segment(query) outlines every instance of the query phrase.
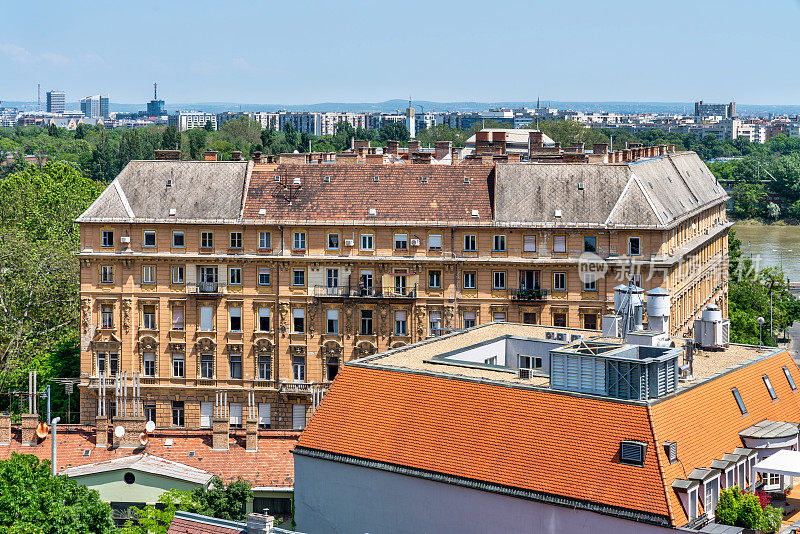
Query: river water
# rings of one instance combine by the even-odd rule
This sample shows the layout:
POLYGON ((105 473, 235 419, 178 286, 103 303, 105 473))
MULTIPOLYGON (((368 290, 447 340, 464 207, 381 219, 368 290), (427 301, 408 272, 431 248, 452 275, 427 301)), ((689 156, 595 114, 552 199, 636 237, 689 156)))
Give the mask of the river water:
POLYGON ((740 224, 736 223, 733 227, 737 237, 742 243, 741 247, 743 255, 750 255, 753 259, 754 265, 758 268, 777 266, 782 266, 787 278, 793 283, 800 282, 800 226, 776 225, 771 226, 740 224))

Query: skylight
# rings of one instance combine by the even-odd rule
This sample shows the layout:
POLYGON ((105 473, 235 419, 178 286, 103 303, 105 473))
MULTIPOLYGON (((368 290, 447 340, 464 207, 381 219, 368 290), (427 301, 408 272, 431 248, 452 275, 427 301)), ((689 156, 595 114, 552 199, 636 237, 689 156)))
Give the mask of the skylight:
POLYGON ((737 388, 732 388, 732 390, 731 390, 733 394, 737 404, 742 414, 742 415, 746 415, 748 413, 741 396, 737 388))
POLYGON ((792 391, 796 391, 797 389, 796 385, 790 372, 788 368, 788 367, 783 366, 783 371, 789 384, 792 391))
POLYGON ((777 399, 777 395, 774 389, 768 376, 763 374, 762 378, 773 401, 777 399))

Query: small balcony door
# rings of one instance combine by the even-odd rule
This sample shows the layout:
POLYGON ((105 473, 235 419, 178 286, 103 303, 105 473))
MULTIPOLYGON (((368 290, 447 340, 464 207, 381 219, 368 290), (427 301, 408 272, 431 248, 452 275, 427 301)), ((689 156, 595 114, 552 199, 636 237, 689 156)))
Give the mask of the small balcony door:
POLYGON ((540 271, 536 270, 521 270, 520 273, 520 283, 519 288, 523 290, 535 290, 540 289, 540 271))
POLYGON ((394 290, 397 295, 406 295, 407 289, 407 278, 405 274, 401 275, 394 276, 394 290))
POLYGON ((339 269, 327 269, 327 275, 326 279, 327 287, 327 293, 330 295, 336 295, 338 290, 339 284, 339 269))

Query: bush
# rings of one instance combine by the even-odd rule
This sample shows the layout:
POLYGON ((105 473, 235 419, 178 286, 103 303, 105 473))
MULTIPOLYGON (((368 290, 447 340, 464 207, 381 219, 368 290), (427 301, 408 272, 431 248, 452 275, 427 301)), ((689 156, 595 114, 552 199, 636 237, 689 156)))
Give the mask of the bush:
POLYGON ((762 518, 760 527, 764 532, 771 533, 776 532, 781 528, 782 514, 782 509, 770 506, 766 506, 763 510, 762 518))
POLYGON ((745 528, 754 529, 759 529, 762 523, 763 511, 758 498, 752 494, 743 494, 739 510, 737 525, 745 528))
POLYGON ((742 496, 740 489, 734 486, 733 488, 723 489, 716 509, 716 517, 719 522, 728 525, 736 525, 738 519, 742 496))

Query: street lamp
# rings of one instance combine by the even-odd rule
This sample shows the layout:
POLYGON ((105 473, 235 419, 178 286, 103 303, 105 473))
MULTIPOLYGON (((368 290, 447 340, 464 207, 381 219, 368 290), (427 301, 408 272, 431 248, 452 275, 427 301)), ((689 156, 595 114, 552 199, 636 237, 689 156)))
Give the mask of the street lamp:
POLYGON ((757 318, 757 322, 759 326, 759 346, 762 346, 762 330, 764 323, 765 325, 765 319, 760 316, 757 318))

